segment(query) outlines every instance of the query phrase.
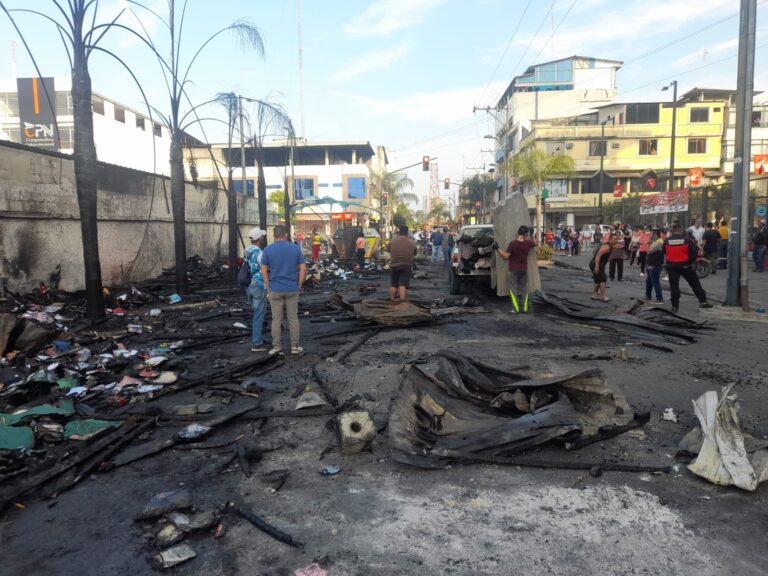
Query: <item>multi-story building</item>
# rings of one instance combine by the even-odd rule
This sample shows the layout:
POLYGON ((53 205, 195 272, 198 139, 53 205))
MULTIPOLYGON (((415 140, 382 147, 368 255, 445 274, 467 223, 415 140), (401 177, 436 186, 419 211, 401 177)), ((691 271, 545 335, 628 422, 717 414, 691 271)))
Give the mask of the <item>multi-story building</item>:
MULTIPOLYGON (((575 160, 575 171, 566 178, 547 182, 546 215, 547 225, 564 221, 577 225, 595 222, 602 179, 603 202, 613 199, 614 190, 623 195, 638 192, 655 192, 667 189, 671 156, 672 102, 643 102, 639 103, 617 103, 600 106, 593 112, 573 117, 533 121, 530 130, 521 142, 521 147, 531 144, 551 154, 567 154, 575 160)), ((673 189, 685 187, 690 168, 702 168, 705 181, 716 182, 723 177, 722 144, 727 114, 725 101, 702 101, 680 100, 677 105, 673 189)), ((529 185, 520 186, 528 198, 529 206, 535 210, 536 195, 529 185)))
MULTIPOLYGON (((567 58, 530 66, 524 74, 514 77, 498 102, 493 113, 496 120, 496 164, 500 166, 507 159, 515 155, 532 129, 533 122, 556 118, 577 116, 588 112, 597 106, 613 102, 616 94, 616 73, 623 63, 619 61, 580 56, 572 56, 567 58)), ((513 182, 507 177, 504 191, 504 177, 498 180, 498 200, 511 191, 513 182)))
MULTIPOLYGON (((74 146, 74 122, 71 89, 71 77, 0 79, 0 139, 72 154, 74 146)), ((103 162, 163 175, 170 175, 169 162, 170 137, 167 129, 147 114, 139 112, 94 91, 92 101, 94 137, 98 159, 103 162)))
MULTIPOLYGON (((244 148, 245 162, 246 193, 253 197, 258 177, 257 157, 263 155, 263 171, 267 194, 279 191, 288 192, 291 203, 296 205, 294 215, 298 232, 308 232, 315 224, 330 234, 341 225, 352 224, 366 226, 381 220, 380 213, 382 201, 379 191, 372 186, 371 172, 383 173, 386 168, 387 158, 384 148, 380 146, 374 150, 369 142, 308 142, 298 141, 292 146, 290 141, 277 141, 264 144, 261 151, 248 146, 244 148)), ((229 169, 232 168, 234 189, 240 193, 244 189, 240 147, 225 144, 214 144, 209 147, 193 148, 185 152, 195 168, 197 182, 214 184, 226 188, 229 169)), ((276 213, 282 208, 274 204, 268 208, 273 222, 277 220, 276 213)))

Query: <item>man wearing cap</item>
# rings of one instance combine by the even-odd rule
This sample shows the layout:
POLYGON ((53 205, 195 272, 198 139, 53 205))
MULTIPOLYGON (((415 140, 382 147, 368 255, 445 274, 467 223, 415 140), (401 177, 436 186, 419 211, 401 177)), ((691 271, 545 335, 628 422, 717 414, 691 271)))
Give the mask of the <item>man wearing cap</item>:
POLYGON ((251 244, 245 250, 243 258, 243 265, 248 266, 251 277, 250 283, 246 289, 246 293, 251 302, 253 312, 252 325, 252 352, 266 352, 267 350, 262 338, 262 333, 267 301, 267 290, 262 275, 261 264, 263 249, 266 242, 266 231, 255 227, 249 233, 251 244))
POLYGON ((755 265, 755 272, 760 273, 764 272, 764 264, 766 244, 768 243, 768 230, 766 227, 766 220, 762 219, 760 222, 760 228, 754 233, 753 240, 753 261, 755 265))

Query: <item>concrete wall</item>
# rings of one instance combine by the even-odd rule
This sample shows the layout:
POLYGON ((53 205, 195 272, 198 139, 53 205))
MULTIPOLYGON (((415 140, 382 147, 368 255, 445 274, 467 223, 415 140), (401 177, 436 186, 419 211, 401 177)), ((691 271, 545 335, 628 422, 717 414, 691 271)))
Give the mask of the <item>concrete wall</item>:
MULTIPOLYGON (((83 289, 82 245, 72 157, 53 153, 45 153, 0 141, 0 280, 13 290, 26 290, 45 280, 60 266, 62 290, 83 289)), ((173 229, 169 180, 164 177, 107 164, 101 164, 99 174, 98 210, 99 216, 99 243, 104 285, 134 281, 153 276, 174 263, 173 229)), ((186 184, 187 251, 189 256, 197 255, 210 260, 227 253, 226 210, 225 191, 199 188, 186 184)), ((238 201, 242 234, 247 241, 247 231, 258 223, 256 200, 239 196, 238 201)))

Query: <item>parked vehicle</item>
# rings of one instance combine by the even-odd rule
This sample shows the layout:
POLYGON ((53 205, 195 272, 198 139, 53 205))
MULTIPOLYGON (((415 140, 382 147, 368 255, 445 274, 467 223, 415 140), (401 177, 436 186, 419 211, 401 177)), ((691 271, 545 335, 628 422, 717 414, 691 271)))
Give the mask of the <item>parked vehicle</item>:
POLYGON ((451 257, 451 266, 449 271, 450 289, 450 294, 457 294, 473 285, 483 285, 495 289, 496 285, 495 273, 493 271, 493 264, 495 256, 492 246, 494 240, 492 224, 481 224, 463 227, 456 241, 451 257))
MULTIPOLYGON (((582 232, 589 230, 591 238, 594 238, 594 233, 597 228, 597 224, 589 224, 582 227, 582 232)), ((601 224, 600 227, 602 233, 605 238, 605 234, 609 234, 613 231, 613 227, 605 224, 601 224)))
POLYGON ((700 247, 699 249, 696 261, 694 265, 694 268, 699 279, 702 279, 708 276, 711 272, 711 264, 709 260, 703 256, 703 252, 700 247))

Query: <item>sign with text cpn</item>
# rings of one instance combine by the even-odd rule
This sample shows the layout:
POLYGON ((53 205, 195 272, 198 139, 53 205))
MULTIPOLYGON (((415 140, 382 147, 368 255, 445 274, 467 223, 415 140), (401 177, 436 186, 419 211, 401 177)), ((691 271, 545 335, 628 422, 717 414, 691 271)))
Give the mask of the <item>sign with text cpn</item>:
POLYGON ((40 78, 17 78, 17 90, 21 139, 21 143, 31 147, 44 148, 55 150, 59 149, 59 139, 56 132, 55 109, 55 96, 54 79, 50 77, 40 78))
POLYGON ((689 190, 685 188, 680 190, 650 194, 643 194, 640 198, 640 215, 648 215, 662 213, 683 212, 688 210, 689 198, 689 190))

